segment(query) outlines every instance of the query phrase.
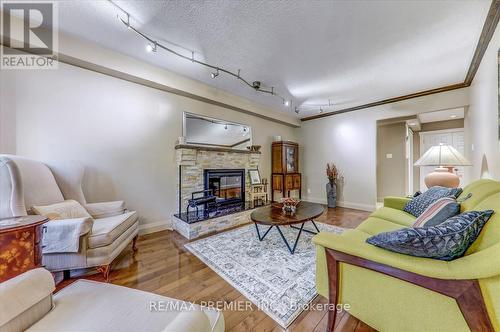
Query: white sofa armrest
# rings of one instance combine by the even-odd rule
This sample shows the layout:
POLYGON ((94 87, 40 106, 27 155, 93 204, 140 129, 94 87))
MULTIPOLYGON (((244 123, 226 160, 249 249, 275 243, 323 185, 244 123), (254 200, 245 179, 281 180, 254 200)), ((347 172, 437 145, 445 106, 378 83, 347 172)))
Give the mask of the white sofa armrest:
POLYGON ((97 219, 110 217, 118 215, 125 213, 126 210, 124 201, 112 201, 108 202, 89 203, 84 206, 90 214, 91 214, 93 218, 97 219))
POLYGON ((37 268, 26 272, 4 282, 0 283, 0 308, 0 329, 9 322, 47 297, 51 296, 55 288, 54 280, 51 273, 42 268, 37 268))
POLYGON ((80 237, 90 232, 92 228, 94 220, 92 218, 84 217, 82 218, 78 218, 58 220, 51 220, 44 225, 46 228, 43 235, 43 254, 56 253, 61 253, 78 252, 79 250, 80 237))

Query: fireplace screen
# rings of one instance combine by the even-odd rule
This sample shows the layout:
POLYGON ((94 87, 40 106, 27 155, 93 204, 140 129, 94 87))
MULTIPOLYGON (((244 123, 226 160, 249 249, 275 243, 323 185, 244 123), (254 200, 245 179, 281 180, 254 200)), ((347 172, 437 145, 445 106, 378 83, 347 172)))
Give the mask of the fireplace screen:
POLYGON ((205 189, 210 189, 217 198, 217 202, 221 204, 227 203, 244 202, 245 188, 244 180, 245 182, 245 171, 241 169, 233 169, 223 170, 217 169, 215 170, 205 170, 205 189))

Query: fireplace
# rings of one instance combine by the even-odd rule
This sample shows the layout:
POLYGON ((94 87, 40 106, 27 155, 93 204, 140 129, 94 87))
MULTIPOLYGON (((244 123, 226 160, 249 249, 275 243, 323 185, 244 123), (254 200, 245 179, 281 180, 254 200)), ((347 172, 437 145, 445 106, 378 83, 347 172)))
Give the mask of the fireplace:
POLYGON ((212 190, 214 196, 216 196, 218 205, 221 205, 235 203, 240 203, 245 201, 245 169, 204 169, 204 190, 212 190))

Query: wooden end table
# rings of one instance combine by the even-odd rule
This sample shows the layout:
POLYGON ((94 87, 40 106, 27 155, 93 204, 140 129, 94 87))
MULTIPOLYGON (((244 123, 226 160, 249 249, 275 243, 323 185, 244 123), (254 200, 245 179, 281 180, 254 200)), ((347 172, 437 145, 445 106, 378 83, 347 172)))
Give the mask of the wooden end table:
POLYGON ((27 216, 0 219, 0 249, 2 253, 0 257, 0 282, 10 279, 28 270, 42 266, 42 236, 43 224, 49 221, 45 216, 33 215, 27 216))
POLYGON ((319 230, 314 220, 316 218, 323 214, 325 208, 320 204, 301 201, 298 205, 294 214, 284 213, 281 208, 270 205, 265 207, 259 208, 252 212, 250 216, 252 221, 254 222, 259 240, 262 241, 273 227, 276 228, 291 254, 294 254, 296 248, 302 231, 313 234, 317 234, 319 230), (280 227, 289 226, 292 228, 299 230, 293 248, 286 239, 280 227), (316 232, 304 229, 304 224, 310 221, 316 230, 316 232), (261 236, 258 224, 269 226, 265 233, 261 236), (300 227, 294 226, 301 223, 300 227))

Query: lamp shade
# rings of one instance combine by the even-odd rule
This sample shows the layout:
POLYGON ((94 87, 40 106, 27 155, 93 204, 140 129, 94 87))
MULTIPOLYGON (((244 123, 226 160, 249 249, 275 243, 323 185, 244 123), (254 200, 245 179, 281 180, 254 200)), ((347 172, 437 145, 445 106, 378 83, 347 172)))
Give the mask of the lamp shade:
POLYGON ((439 145, 432 146, 429 150, 425 152, 423 156, 416 161, 414 165, 417 166, 471 166, 471 163, 459 152, 452 146, 450 145, 439 144, 439 145))

